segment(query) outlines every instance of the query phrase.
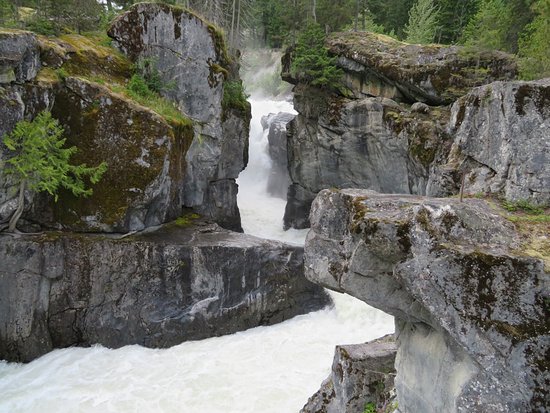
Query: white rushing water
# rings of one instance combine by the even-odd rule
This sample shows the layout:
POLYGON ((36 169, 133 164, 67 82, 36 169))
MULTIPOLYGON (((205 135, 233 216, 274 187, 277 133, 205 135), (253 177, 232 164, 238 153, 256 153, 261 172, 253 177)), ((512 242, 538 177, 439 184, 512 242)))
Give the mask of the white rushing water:
MULTIPOLYGON (((0 362, 0 413, 123 413, 127 412, 138 413, 297 413, 329 373, 335 345, 364 342, 393 331, 393 318, 351 297, 333 293, 335 307, 294 318, 274 326, 256 328, 227 336, 186 343, 168 349, 156 350, 133 345, 114 350, 98 346, 90 348, 73 348, 54 351, 26 365, 0 362)), ((260 125, 261 115, 292 110, 289 103, 254 99, 252 103, 254 116, 251 131, 251 153, 249 167, 240 177, 239 203, 245 231, 252 234, 297 243, 303 242, 306 231, 281 231, 284 200, 267 197, 265 187, 270 161, 266 151, 267 141, 260 125)))

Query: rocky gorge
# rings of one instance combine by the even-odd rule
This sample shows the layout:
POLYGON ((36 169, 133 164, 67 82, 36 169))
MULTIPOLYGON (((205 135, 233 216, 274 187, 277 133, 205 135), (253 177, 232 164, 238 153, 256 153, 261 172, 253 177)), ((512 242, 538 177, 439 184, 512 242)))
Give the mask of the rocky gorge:
MULTIPOLYGON (((226 52, 222 38, 213 26, 181 9, 158 4, 138 4, 116 19, 108 32, 116 49, 74 34, 51 40, 20 31, 0 31, 1 134, 10 131, 18 121, 49 108, 65 129, 68 143, 79 147, 79 161, 94 164, 105 159, 110 168, 89 199, 77 199, 65 192, 56 204, 48 195, 28 193, 21 228, 42 233, 23 236, 0 235, 0 358, 27 362, 55 348, 99 343, 110 347, 137 344, 156 348, 274 323, 323 307, 330 301, 321 287, 347 293, 395 317, 397 333, 368 343, 337 346, 330 375, 302 409, 302 413, 375 412, 543 412, 548 409, 549 375, 550 226, 547 219, 550 197, 550 80, 518 81, 515 59, 501 52, 474 52, 457 47, 408 45, 373 33, 332 34, 327 45, 345 75, 339 90, 313 87, 291 73, 292 53, 283 58, 283 77, 295 84, 294 105, 299 115, 281 114, 265 118, 275 175, 285 179, 271 181, 272 194, 283 196, 287 174, 290 182, 284 227, 311 227, 304 249, 242 234, 236 199, 236 177, 247 162, 249 107, 226 93, 240 82, 237 63, 226 52), (131 81, 132 67, 141 61, 156 61, 169 88, 161 92, 178 110, 160 113, 128 95, 123 87, 131 81), (520 204, 542 212, 535 217, 516 210, 520 204)), ((0 223, 7 219, 16 207, 16 186, 0 169, 0 223)), ((0 163, 9 155, 1 146, 0 163)))
POLYGON ((303 409, 304 413, 360 412, 544 412, 549 406, 550 381, 548 359, 550 332, 548 300, 550 296, 548 207, 550 203, 550 80, 518 81, 514 58, 503 53, 466 50, 457 46, 411 45, 372 33, 344 33, 329 35, 326 44, 343 73, 343 82, 337 88, 315 88, 292 71, 293 49, 283 57, 283 78, 294 84, 296 117, 288 124, 288 167, 290 179, 284 222, 286 228, 312 227, 306 240, 305 255, 306 277, 334 291, 346 292, 396 317, 396 342, 372 342, 353 348, 337 347, 331 374, 303 409), (510 215, 517 204, 540 211, 540 218, 510 215))
MULTIPOLYGON (((77 146, 75 161, 95 165, 105 160, 109 167, 89 198, 77 198, 68 192, 61 192, 56 203, 53 196, 25 191, 26 207, 19 226, 26 231, 43 232, 36 235, 0 235, 0 359, 27 362, 55 348, 99 343, 112 347, 135 344, 162 348, 188 340, 230 333, 260 325, 270 324, 325 306, 330 301, 321 288, 304 279, 301 248, 265 241, 229 230, 241 231, 235 180, 247 161, 250 106, 228 95, 228 89, 241 87, 237 63, 228 55, 222 35, 213 26, 187 11, 165 5, 142 3, 115 19, 109 31, 115 49, 103 40, 71 34, 54 39, 14 30, 0 30, 1 115, 0 135, 10 132, 21 119, 32 119, 40 112, 48 109, 64 128, 67 144, 77 146), (143 61, 154 62, 167 88, 162 101, 149 103, 127 91, 134 68, 143 61)), ((2 168, 0 172, 0 222, 7 221, 17 206, 17 186, 2 168)), ((10 152, 3 145, 0 149, 0 162, 7 160, 10 152)))

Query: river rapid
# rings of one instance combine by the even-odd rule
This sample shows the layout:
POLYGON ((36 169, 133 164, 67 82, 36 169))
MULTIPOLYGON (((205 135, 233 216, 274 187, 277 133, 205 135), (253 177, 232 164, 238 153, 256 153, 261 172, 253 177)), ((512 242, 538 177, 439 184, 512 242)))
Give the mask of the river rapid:
MULTIPOLYGON (((168 349, 149 349, 135 345, 113 350, 101 346, 56 350, 28 364, 0 362, 0 413, 127 413, 297 413, 329 374, 335 345, 364 342, 394 331, 393 318, 349 296, 333 293, 334 307, 296 317, 274 326, 256 328, 226 336, 185 343, 168 349)), ((290 102, 253 97, 251 101, 253 112, 250 141, 250 163, 239 179, 239 193, 238 200, 245 232, 262 237, 303 244, 307 231, 282 231, 282 217, 286 201, 268 196, 266 186, 271 161, 267 153, 267 139, 260 123, 261 116, 282 111, 293 112, 290 102)))

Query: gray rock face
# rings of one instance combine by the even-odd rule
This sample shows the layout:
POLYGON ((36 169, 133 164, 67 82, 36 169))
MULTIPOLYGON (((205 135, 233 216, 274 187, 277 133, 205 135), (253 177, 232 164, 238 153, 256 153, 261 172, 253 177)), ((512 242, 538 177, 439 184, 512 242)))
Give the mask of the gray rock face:
POLYGON ((186 155, 187 177, 184 188, 184 205, 213 218, 230 229, 241 230, 240 219, 236 202, 236 178, 245 165, 250 113, 239 117, 236 112, 225 113, 222 104, 224 85, 224 72, 238 80, 238 68, 233 67, 225 54, 223 40, 214 27, 209 25, 196 16, 181 9, 161 4, 142 3, 134 6, 114 21, 108 33, 118 47, 133 61, 149 58, 155 59, 164 83, 175 86, 162 93, 176 103, 182 112, 196 121, 195 138, 186 155), (230 158, 223 151, 231 146, 236 154, 230 158))
POLYGON ((435 196, 447 195, 456 192, 456 188, 460 185, 460 177, 465 174, 465 191, 470 193, 497 194, 511 201, 526 200, 532 203, 543 205, 550 205, 550 78, 537 81, 527 82, 496 82, 473 90, 453 105, 449 132, 454 136, 454 143, 445 164, 435 168, 430 179, 427 192, 435 196))
POLYGON ((255 326, 272 324, 302 313, 322 308, 330 300, 321 287, 312 284, 303 277, 302 249, 226 231, 212 224, 180 227, 172 225, 141 235, 120 240, 92 235, 48 234, 20 239, 0 235, 0 358, 12 361, 29 361, 55 348, 98 343, 111 347, 136 344, 152 347, 167 347, 185 341, 232 333, 255 326))
POLYGON ((268 129, 268 144, 269 154, 272 161, 272 165, 267 185, 267 190, 269 194, 283 199, 287 199, 287 191, 290 181, 288 171, 287 138, 287 124, 294 119, 295 115, 289 113, 281 112, 277 114, 270 114, 262 118, 262 124, 264 131, 268 129))
POLYGON ((389 335, 365 344, 337 346, 335 352, 331 375, 323 383, 319 391, 309 399, 308 403, 303 407, 300 413, 364 413, 366 406, 371 405, 379 411, 385 411, 394 405, 392 391, 394 386, 396 345, 393 336, 389 335))
POLYGON ((419 113, 412 113, 391 100, 383 98, 347 99, 339 97, 330 97, 311 88, 295 87, 295 107, 299 114, 289 125, 289 141, 288 146, 289 172, 292 183, 289 189, 284 221, 285 228, 304 228, 309 226, 308 218, 310 205, 317 193, 324 188, 334 187, 338 188, 355 187, 368 188, 387 193, 404 193, 425 194, 430 164, 441 149, 446 138, 445 125, 447 114, 444 109, 431 116, 419 113))
POLYGON ((547 353, 550 348, 550 327, 547 301, 550 294, 550 274, 546 271, 542 260, 527 256, 511 223, 493 212, 482 200, 472 200, 462 203, 455 199, 433 199, 400 195, 382 195, 366 190, 325 190, 319 194, 312 206, 311 219, 312 228, 306 241, 305 255, 306 277, 331 289, 346 292, 396 317, 398 342, 396 388, 400 412, 545 412, 550 379, 547 353))
POLYGON ((33 33, 15 30, 0 29, 0 84, 4 84, 14 82, 24 82, 32 80, 37 74, 40 67, 40 52, 37 40, 33 33))

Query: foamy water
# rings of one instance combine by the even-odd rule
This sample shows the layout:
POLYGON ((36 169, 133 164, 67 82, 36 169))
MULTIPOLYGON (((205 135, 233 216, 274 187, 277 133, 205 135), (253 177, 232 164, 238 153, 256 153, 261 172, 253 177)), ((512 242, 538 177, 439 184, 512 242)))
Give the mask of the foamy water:
MULTIPOLYGON (((186 343, 164 350, 147 349, 139 346, 129 346, 115 350, 97 346, 90 348, 73 348, 54 351, 26 365, 0 362, 0 413, 85 413, 89 412, 144 413, 297 413, 329 373, 335 345, 364 342, 394 331, 393 318, 349 296, 333 293, 334 307, 294 318, 274 326, 256 328, 227 336, 186 343)), ((281 231, 284 201, 268 197, 265 188, 270 161, 266 151, 267 140, 258 122, 263 114, 292 110, 289 103, 253 99, 253 122, 251 126, 250 161, 249 168, 241 174, 239 202, 245 231, 255 235, 301 243, 307 231, 281 231)))

